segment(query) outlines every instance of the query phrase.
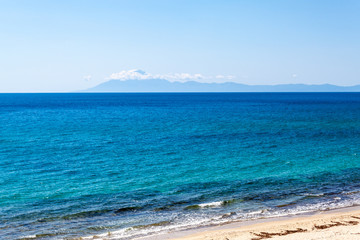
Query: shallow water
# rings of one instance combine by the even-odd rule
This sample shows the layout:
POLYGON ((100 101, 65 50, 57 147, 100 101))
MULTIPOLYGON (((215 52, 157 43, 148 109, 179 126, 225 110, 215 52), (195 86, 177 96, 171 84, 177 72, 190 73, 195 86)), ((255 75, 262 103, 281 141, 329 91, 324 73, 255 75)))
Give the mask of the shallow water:
POLYGON ((292 214, 309 211, 355 205, 360 204, 360 93, 154 93, 148 94, 92 93, 75 93, 71 94, 0 94, 0 235, 2 239, 38 238, 43 239, 58 239, 111 233, 110 238, 132 238, 136 236, 171 229, 180 229, 236 220, 292 214))

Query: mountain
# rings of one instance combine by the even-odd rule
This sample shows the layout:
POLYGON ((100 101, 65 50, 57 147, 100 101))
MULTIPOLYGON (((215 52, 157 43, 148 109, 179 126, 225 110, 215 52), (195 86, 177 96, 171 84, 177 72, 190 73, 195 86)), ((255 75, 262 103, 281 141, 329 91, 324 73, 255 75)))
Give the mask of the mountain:
POLYGON ((81 92, 360 92, 360 85, 350 86, 339 86, 328 84, 315 85, 297 84, 264 85, 248 85, 231 82, 219 83, 202 83, 194 81, 180 82, 172 82, 162 79, 149 79, 145 80, 110 80, 94 87, 81 92))

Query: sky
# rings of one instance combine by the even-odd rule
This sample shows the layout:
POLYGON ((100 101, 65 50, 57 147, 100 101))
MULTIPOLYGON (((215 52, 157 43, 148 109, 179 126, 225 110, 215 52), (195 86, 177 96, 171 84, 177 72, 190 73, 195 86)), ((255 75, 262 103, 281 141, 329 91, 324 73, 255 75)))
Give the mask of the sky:
POLYGON ((360 0, 294 0, 290 1, 286 0, 153 0, 63 0, 59 1, 21 0, 0 0, 0 92, 64 92, 86 89, 111 79, 119 80, 155 77, 161 77, 173 81, 195 80, 202 82, 223 82, 230 81, 247 84, 275 84, 294 83, 317 84, 327 83, 346 86, 360 84, 360 0))

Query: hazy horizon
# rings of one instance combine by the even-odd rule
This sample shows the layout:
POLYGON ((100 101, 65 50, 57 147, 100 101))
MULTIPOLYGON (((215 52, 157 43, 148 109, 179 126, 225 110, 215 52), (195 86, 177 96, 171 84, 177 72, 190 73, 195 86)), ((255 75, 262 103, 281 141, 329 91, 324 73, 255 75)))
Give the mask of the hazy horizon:
POLYGON ((163 78, 170 81, 233 82, 250 85, 307 84, 329 84, 341 86, 351 86, 359 84, 360 69, 358 65, 360 58, 360 2, 355 0, 343 1, 251 1, 167 1, 163 0, 141 1, 71 1, 51 2, 43 0, 25 1, 0 1, 0 45, 1 51, 0 92, 68 92, 91 88, 110 79, 138 79, 163 78))

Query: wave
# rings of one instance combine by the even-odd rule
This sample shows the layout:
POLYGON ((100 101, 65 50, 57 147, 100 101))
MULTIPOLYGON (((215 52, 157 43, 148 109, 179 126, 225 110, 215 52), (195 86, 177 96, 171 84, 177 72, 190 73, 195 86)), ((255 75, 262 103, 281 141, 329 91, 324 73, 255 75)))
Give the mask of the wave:
POLYGON ((192 210, 208 208, 217 208, 222 207, 229 206, 236 203, 242 202, 245 200, 241 199, 229 199, 231 200, 226 200, 213 202, 205 203, 200 204, 190 205, 184 208, 184 210, 192 210))
POLYGON ((205 208, 209 208, 220 207, 223 205, 224 201, 220 201, 216 202, 212 202, 200 204, 191 205, 184 208, 184 210, 193 210, 205 208))
MULTIPOLYGON (((97 219, 94 221, 102 221, 101 219, 113 218, 117 221, 110 224, 100 225, 97 224, 89 227, 86 232, 93 235, 86 237, 82 239, 92 239, 95 235, 101 238, 112 239, 125 239, 165 233, 169 231, 178 231, 213 225, 222 224, 238 221, 245 221, 263 218, 270 218, 295 215, 319 211, 324 211, 339 208, 348 207, 360 204, 360 191, 353 190, 348 192, 339 192, 339 194, 313 193, 305 193, 301 196, 293 197, 277 202, 260 205, 256 205, 256 201, 247 201, 245 197, 241 198, 230 198, 225 200, 219 201, 206 202, 189 205, 190 201, 175 201, 156 209, 152 208, 145 208, 141 205, 114 209, 105 209, 85 211, 49 218, 43 218, 36 221, 46 224, 55 221, 82 221, 87 218, 86 222, 91 219, 97 219), (126 221, 132 216, 132 226, 126 221)), ((49 235, 53 235, 52 231, 51 230, 38 235, 26 236, 21 239, 36 239, 49 235)), ((56 234, 67 234, 58 232, 56 234)))
MULTIPOLYGON (((259 209, 251 211, 246 211, 240 210, 214 215, 199 214, 199 211, 184 211, 188 214, 181 219, 176 219, 156 222, 151 224, 139 225, 106 233, 97 236, 109 239, 125 239, 166 233, 170 231, 179 231, 214 225, 229 223, 237 221, 245 221, 268 218, 291 216, 319 211, 324 211, 360 205, 360 194, 352 193, 350 199, 345 199, 336 196, 329 200, 316 203, 311 203, 299 205, 294 203, 281 205, 273 207, 259 209)), ((189 205, 187 210, 205 209, 227 207, 225 203, 231 203, 242 200, 238 199, 231 199, 233 200, 228 200, 205 203, 194 205, 189 205)), ((83 239, 92 239, 93 235, 87 237, 83 237, 83 239)), ((318 197, 322 196, 320 193, 318 197)))
POLYGON ((76 213, 63 216, 61 218, 65 220, 71 220, 81 218, 87 218, 92 217, 99 216, 105 213, 111 212, 111 210, 105 209, 104 210, 100 210, 86 211, 76 213))

